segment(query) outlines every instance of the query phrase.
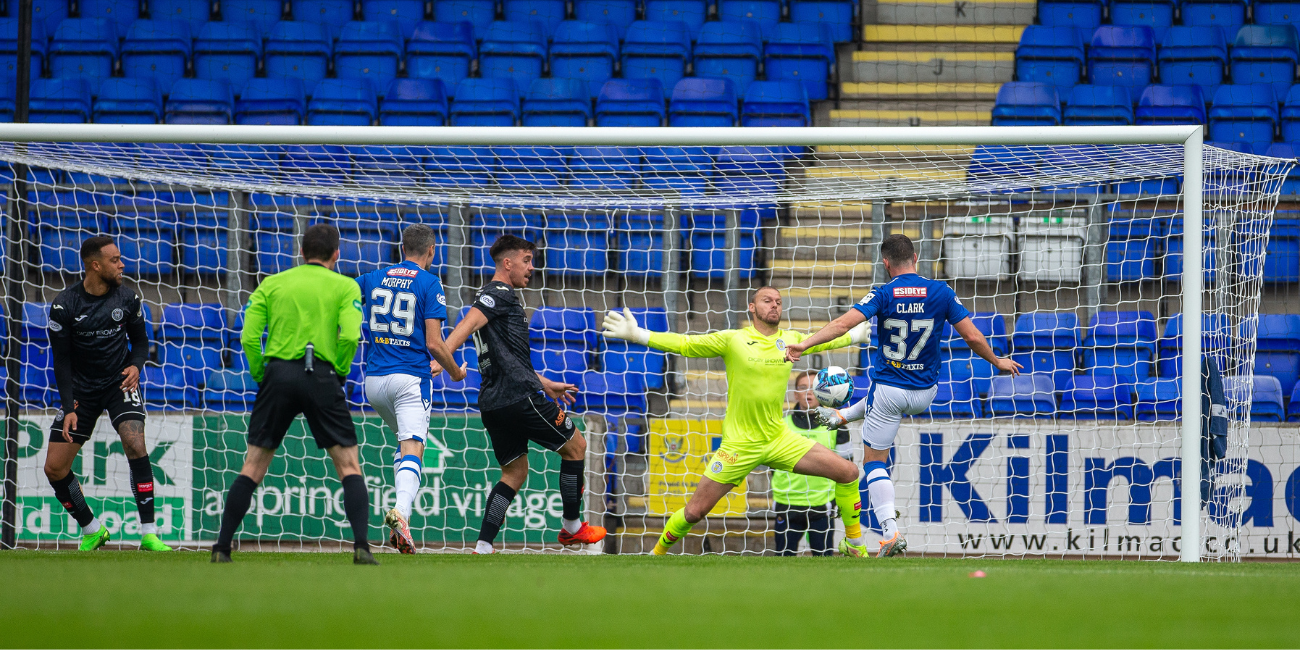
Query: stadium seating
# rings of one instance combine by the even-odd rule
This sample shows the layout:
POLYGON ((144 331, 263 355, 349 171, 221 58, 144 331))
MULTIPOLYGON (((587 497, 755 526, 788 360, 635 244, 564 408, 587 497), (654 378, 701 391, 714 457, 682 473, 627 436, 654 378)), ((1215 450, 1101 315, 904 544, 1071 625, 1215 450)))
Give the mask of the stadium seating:
MULTIPOLYGON (((824 101, 829 95, 829 80, 836 60, 831 26, 824 22, 794 22, 777 24, 764 50, 764 67, 766 79, 772 81, 798 81, 804 84, 810 101, 824 101)), ((813 1, 815 2, 796 2, 793 7, 808 5, 843 5, 851 7, 850 3, 813 1)))
POLYGON ((1078 317, 1072 312, 1035 312, 1024 314, 1017 319, 1012 337, 1013 353, 1010 357, 1023 366, 1026 373, 1040 373, 1052 379, 1057 390, 1064 390, 1075 368, 1075 350, 1078 346, 1078 317))
POLYGON ((1253 387, 1250 414, 1251 420, 1255 422, 1284 422, 1287 418, 1284 402, 1284 394, 1277 378, 1269 375, 1255 375, 1253 379, 1253 387))
MULTIPOLYGON (((606 340, 604 350, 601 356, 602 367, 606 372, 615 373, 635 374, 641 376, 644 384, 651 390, 662 390, 665 386, 665 374, 667 367, 667 354, 647 347, 623 341, 613 340, 606 340)), ((661 308, 640 308, 631 310, 639 325, 649 331, 664 332, 669 331, 667 313, 661 308)))
POLYGON ((506 21, 517 22, 536 22, 541 24, 545 40, 549 41, 553 37, 558 26, 566 17, 567 8, 565 0, 503 0, 503 14, 506 21))
POLYGON ((1102 85, 1120 85, 1134 87, 1142 87, 1151 83, 1155 70, 1155 38, 1153 30, 1146 26, 1101 25, 1093 34, 1088 55, 1088 76, 1090 83, 1102 85))
POLYGON ((1153 84, 1145 88, 1140 95, 1135 116, 1138 125, 1176 124, 1204 124, 1206 120, 1205 99, 1199 86, 1191 85, 1159 85, 1153 84))
POLYGON ((52 359, 47 336, 48 324, 49 303, 24 302, 22 321, 20 325, 19 355, 21 364, 18 378, 21 388, 21 399, 29 405, 41 407, 59 405, 59 398, 55 389, 52 359))
POLYGON ((616 226, 617 256, 616 269, 626 276, 636 278, 662 278, 664 223, 662 214, 652 213, 625 213, 620 215, 616 226))
POLYGON ((149 0, 148 5, 150 18, 157 20, 167 20, 180 21, 189 25, 191 31, 196 31, 205 23, 211 19, 211 7, 212 3, 208 0, 149 0))
POLYGON ((763 47, 762 34, 756 21, 714 21, 703 24, 694 48, 694 74, 699 77, 723 78, 731 80, 738 95, 743 96, 750 83, 757 78, 760 64, 763 57, 763 47))
POLYGON ((506 187, 560 187, 567 179, 568 169, 566 163, 569 153, 568 148, 539 146, 537 147, 503 147, 496 150, 501 172, 496 175, 497 184, 506 187))
POLYGON ((449 111, 446 87, 441 79, 394 79, 386 88, 379 107, 379 124, 387 126, 443 126, 447 124, 449 111))
POLYGON ((756 81, 751 83, 743 98, 741 114, 741 126, 790 126, 799 127, 812 125, 811 109, 804 84, 796 81, 756 81))
MULTIPOLYGON (((569 160, 569 168, 572 173, 571 186, 599 190, 609 190, 628 189, 635 185, 641 171, 641 160, 640 151, 633 147, 576 147, 569 160)), ((604 259, 592 261, 603 269, 607 263, 604 259)), ((549 252, 554 246, 548 246, 548 269, 553 261, 549 252)), ((606 223, 602 225, 608 232, 613 225, 606 223)), ((591 217, 583 217, 588 223, 591 217)), ((589 230, 589 224, 583 224, 589 230)))
POLYGON ((968 380, 959 380, 955 381, 941 379, 936 385, 935 395, 927 409, 922 413, 923 417, 960 419, 983 418, 984 414, 980 397, 975 393, 972 382, 968 380))
POLYGON ((235 124, 290 125, 298 125, 303 123, 307 103, 305 86, 301 79, 265 79, 257 78, 249 81, 244 87, 235 107, 235 124))
POLYGON ((629 373, 588 371, 582 374, 577 383, 580 388, 577 397, 576 408, 613 415, 644 415, 648 407, 645 380, 641 373, 629 373))
MULTIPOLYGON (((14 18, 0 18, 0 73, 7 79, 16 78, 17 72, 18 37, 18 20, 14 18)), ((48 45, 46 23, 38 19, 32 23, 31 35, 31 79, 39 78, 46 60, 48 45)))
POLYGON ((1151 28, 1157 37, 1163 36, 1164 32, 1172 25, 1175 8, 1177 4, 1176 0, 1113 0, 1110 9, 1110 20, 1114 25, 1131 26, 1146 26, 1151 28))
POLYGON ((589 85, 585 80, 562 78, 541 78, 533 80, 522 103, 522 125, 527 126, 587 126, 592 116, 591 104, 589 98, 589 85))
POLYGON ((691 36, 692 42, 707 19, 710 9, 706 0, 645 0, 645 20, 657 22, 681 22, 691 36))
MULTIPOLYGON (((1185 0, 1180 7, 1181 20, 1184 25, 1191 26, 1217 26, 1226 34, 1234 35, 1245 22, 1246 7, 1249 3, 1245 0, 1185 0)), ((1258 15, 1255 22, 1264 22, 1258 20, 1258 15)))
POLYGON ((41 270, 45 272, 80 273, 82 268, 78 253, 81 240, 108 230, 102 216, 83 209, 77 209, 78 199, 89 201, 85 194, 57 192, 51 197, 53 205, 38 205, 40 218, 37 225, 41 270))
POLYGON ((1292 392, 1288 401, 1288 409, 1287 422, 1300 422, 1300 383, 1292 392))
MULTIPOLYGON (((854 40, 853 29, 854 25, 855 3, 841 0, 793 0, 789 5, 790 24, 805 24, 812 23, 822 25, 832 42, 846 42, 854 40)), ((769 42, 777 40, 781 24, 788 23, 778 23, 777 32, 770 34, 769 42)))
POLYGON ((153 78, 133 79, 111 78, 105 80, 100 86, 93 108, 93 121, 99 123, 128 124, 155 124, 161 122, 163 111, 162 95, 158 85, 153 78))
POLYGON ((399 25, 404 39, 411 39, 418 24, 425 19, 425 3, 421 0, 362 0, 361 4, 363 20, 368 21, 392 21, 399 25))
POLYGON ((35 123, 83 123, 91 121, 92 111, 92 101, 91 80, 87 78, 76 77, 57 79, 35 79, 30 83, 29 121, 35 123))
POLYGON ((155 211, 156 205, 150 196, 118 195, 115 199, 116 216, 109 219, 110 232, 117 236, 116 241, 121 251, 126 273, 132 276, 143 276, 154 277, 168 275, 175 271, 175 252, 177 248, 177 237, 176 224, 173 220, 159 217, 155 211))
POLYGON ((165 122, 169 124, 231 124, 233 120, 234 103, 233 94, 230 84, 224 81, 217 81, 193 79, 179 79, 172 87, 166 103, 165 122))
POLYGON ((1134 418, 1133 391, 1130 378, 1124 377, 1089 375, 1072 376, 1062 394, 1059 417, 1066 419, 1121 419, 1130 420, 1134 418))
POLYGON ((466 22, 444 23, 422 22, 416 28, 406 48, 406 70, 410 78, 440 79, 449 91, 453 91, 459 82, 468 77, 473 63, 478 56, 472 27, 466 22))
POLYGON ((258 386, 249 373, 245 370, 213 370, 207 377, 203 392, 203 403, 208 408, 221 411, 234 412, 251 411, 257 392, 258 386))
POLYGON ((459 83, 450 108, 452 126, 514 126, 520 115, 520 99, 519 92, 513 80, 496 78, 490 79, 466 78, 459 83))
POLYGON ((437 21, 445 23, 468 22, 472 27, 473 37, 481 42, 489 26, 496 19, 497 5, 496 0, 434 0, 434 16, 437 21))
MULTIPOLYGON (((16 105, 16 88, 14 84, 0 84, 0 122, 5 123, 9 123, 13 122, 16 105)), ((7 174, 7 169, 2 173, 7 174)), ((6 181, 10 179, 7 175, 6 181)), ((2 251, 0 257, 3 257, 2 251)))
MULTIPOLYGON (((727 245, 728 228, 725 214, 711 213, 694 213, 690 220, 690 266, 692 275, 697 278, 724 279, 730 267, 727 261, 728 250, 727 245)), ((756 210, 740 210, 736 243, 739 253, 738 274, 743 280, 754 276, 754 253, 761 236, 756 210)), ((724 164, 724 155, 720 152, 714 166, 724 164)))
POLYGON ((341 216, 334 221, 340 231, 340 259, 336 267, 337 272, 350 277, 355 277, 384 267, 400 261, 397 243, 400 242, 400 229, 396 223, 341 216))
POLYGON ((197 209, 182 216, 178 229, 181 248, 181 267, 187 272, 206 277, 223 276, 227 267, 229 220, 231 200, 228 192, 196 192, 191 195, 191 200, 197 209))
MULTIPOLYGON (((38 23, 45 34, 51 34, 56 30, 59 23, 69 17, 71 1, 67 0, 32 0, 33 30, 33 41, 34 40, 38 23)), ((18 7, 12 3, 8 3, 10 7, 8 15, 16 21, 18 12, 18 7)))
POLYGON ((1272 141, 1278 120, 1278 109, 1272 87, 1266 84, 1223 85, 1216 91, 1208 116, 1209 120, 1208 139, 1217 141, 1253 143, 1272 141))
POLYGON ((1051 84, 1035 82, 1006 82, 999 89, 995 105, 992 112, 992 122, 994 126, 1054 126, 1062 123, 1061 104, 1056 87, 1051 84))
POLYGON ((291 0, 291 9, 295 21, 322 24, 326 26, 332 39, 338 39, 343 25, 354 19, 354 9, 352 0, 291 0))
POLYGON ((1300 83, 1290 89, 1285 97, 1280 116, 1280 123, 1281 139, 1285 142, 1300 142, 1300 83))
MULTIPOLYGON (((1054 83, 1062 93, 1079 82, 1085 66, 1084 43, 1079 34, 1073 27, 1055 27, 1040 25, 1030 25, 1024 29, 1015 53, 1016 78, 1023 82, 1054 83)), ((1093 81, 1092 83, 1111 83, 1104 81, 1093 81)))
POLYGON ((1228 49, 1223 29, 1218 26, 1176 26, 1169 29, 1160 44, 1158 59, 1160 77, 1163 84, 1200 85, 1210 96, 1223 81, 1228 65, 1228 49))
POLYGON ((1163 378, 1157 379, 1153 378, 1137 382, 1134 386, 1136 397, 1135 416, 1138 421, 1178 420, 1181 413, 1181 379, 1175 378, 1163 378))
POLYGON ((1300 378, 1300 316, 1292 314, 1259 314, 1257 323, 1252 328, 1250 320, 1242 323, 1241 330, 1242 336, 1255 336, 1257 349, 1254 366, 1255 376, 1266 375, 1276 378, 1279 382, 1281 392, 1289 395, 1300 378))
POLYGON ((577 21, 565 21, 558 26, 550 52, 550 73, 552 77, 587 81, 589 99, 596 97, 606 81, 612 78, 619 58, 619 40, 617 27, 609 23, 592 23, 577 21))
POLYGON ((1134 379, 1141 380, 1153 376, 1158 336, 1155 318, 1151 313, 1143 311, 1100 311, 1091 318, 1088 334, 1084 341, 1083 366, 1093 375, 1110 375, 1129 378, 1130 384, 1134 379))
POLYGON ((121 67, 125 76, 137 78, 154 77, 162 87, 170 88, 173 83, 184 76, 192 53, 191 31, 189 23, 180 21, 138 20, 131 25, 121 49, 121 67))
POLYGON ((678 81, 685 76, 686 66, 692 59, 691 35, 686 24, 679 21, 671 22, 637 21, 629 26, 622 50, 621 70, 624 79, 636 79, 653 78, 659 80, 666 94, 670 94, 678 81))
POLYGON ((1015 377, 1007 376, 998 376, 991 379, 988 403, 988 412, 993 417, 1032 417, 1050 419, 1057 415, 1056 390, 1052 376, 1046 373, 1032 373, 1015 377))
POLYGON ((234 87, 242 88, 255 76, 259 59, 262 55, 262 41, 253 23, 208 22, 200 28, 193 46, 193 65, 196 77, 202 79, 227 81, 234 87))
POLYGON ((324 79, 316 85, 308 102, 306 119, 308 124, 317 125, 370 126, 376 121, 378 113, 378 103, 376 91, 369 79, 324 79))
POLYGON ((184 380, 190 385, 199 386, 207 379, 211 371, 220 369, 222 364, 221 357, 224 344, 223 333, 226 328, 225 309, 218 303, 175 303, 163 305, 158 332, 159 350, 159 359, 165 369, 178 369, 184 373, 184 380))
POLYGON ((256 30, 259 34, 266 34, 270 32, 276 23, 283 19, 282 0, 221 0, 220 4, 222 20, 231 23, 249 23, 255 26, 256 30))
MULTIPOLYGON (((1157 370, 1161 378, 1176 378, 1181 376, 1182 368, 1182 331, 1183 313, 1176 313, 1167 320, 1163 334, 1158 343, 1157 370)), ((1222 357, 1224 347, 1231 338, 1231 326, 1227 313, 1204 313, 1202 317, 1202 355, 1217 357, 1220 370, 1225 368, 1222 357)))
POLYGON ((595 116, 596 126, 661 126, 666 118, 666 109, 663 90, 658 78, 646 79, 611 79, 603 85, 596 101, 595 116))
POLYGON ((1230 52, 1230 64, 1232 77, 1235 84, 1271 84, 1278 98, 1282 97, 1295 80, 1295 71, 1300 52, 1298 48, 1296 27, 1292 25, 1244 25, 1237 33, 1230 52))
POLYGON ((574 0, 574 16, 579 21, 595 23, 604 22, 615 26, 620 42, 625 35, 629 26, 636 20, 639 4, 638 0, 574 0))
POLYGON ((1038 13, 1040 24, 1047 26, 1072 27, 1086 30, 1090 32, 1101 24, 1103 10, 1105 3, 1098 0, 1041 0, 1038 4, 1038 13))
POLYGON ((1129 88, 1125 86, 1105 86, 1086 84, 1079 84, 1070 90, 1062 115, 1064 124, 1081 126, 1100 125, 1128 125, 1134 123, 1134 110, 1129 88))
POLYGON ((140 17, 140 0, 78 0, 77 4, 79 16, 83 19, 102 19, 113 23, 119 35, 126 33, 131 24, 140 17))
MULTIPOLYGON (((1274 224, 1270 231, 1264 263, 1263 278, 1265 283, 1287 283, 1300 281, 1300 222, 1293 213, 1281 213, 1275 216, 1274 224)), ((1299 157, 1296 145, 1281 143, 1273 143, 1266 152, 1266 155, 1293 159, 1299 157)), ((1281 194, 1295 195, 1300 187, 1300 171, 1293 167, 1291 173, 1281 181, 1281 194)), ((1253 265, 1247 264, 1248 269, 1253 265)))
POLYGON ((717 4, 717 15, 720 20, 733 22, 744 21, 751 21, 759 24, 763 40, 770 40, 776 25, 780 22, 784 3, 779 0, 719 0, 717 4))
POLYGON ((595 349, 596 323, 594 310, 586 308, 571 308, 543 306, 534 310, 530 323, 530 339, 533 343, 532 358, 534 367, 547 378, 578 384, 589 365, 589 352, 595 349))
POLYGON ((396 78, 403 56, 403 35, 397 22, 385 20, 376 22, 350 21, 343 26, 334 50, 334 72, 339 79, 368 79, 375 89, 386 88, 388 83, 396 78))
POLYGON ((60 23, 48 51, 48 57, 51 76, 58 79, 82 77, 97 83, 112 75, 119 53, 119 36, 115 23, 106 19, 67 19, 60 23))
POLYGON ((475 367, 468 370, 466 379, 461 382, 451 382, 447 373, 441 373, 433 378, 431 391, 432 403, 435 407, 445 411, 476 410, 481 381, 481 375, 475 367))
POLYGON ((729 79, 686 78, 678 81, 673 91, 669 107, 669 126, 689 127, 694 126, 734 126, 738 118, 736 90, 729 79))
MULTIPOLYGON (((567 215, 550 215, 547 220, 546 241, 547 245, 545 270, 548 274, 570 276, 594 276, 603 277, 608 270, 609 234, 612 226, 609 215, 593 211, 567 215)), ((599 173, 601 166, 612 168, 615 173, 624 173, 630 175, 635 168, 626 152, 620 152, 612 147, 597 151, 595 147, 583 147, 579 153, 586 162, 580 167, 588 174, 599 173)))
MULTIPOLYGON (((959 383, 970 383, 971 389, 978 395, 988 394, 990 380, 997 373, 991 364, 973 353, 966 342, 956 332, 951 325, 944 322, 940 347, 940 352, 943 363, 942 373, 951 381, 959 383)), ((1007 354, 1009 345, 1005 321, 1001 314, 994 312, 978 312, 971 315, 972 322, 984 336, 996 354, 1003 356, 1007 354)))
POLYGON ((534 79, 541 77, 547 60, 547 42, 543 23, 536 21, 497 21, 490 25, 480 47, 479 63, 481 77, 513 80, 517 88, 527 88, 534 79))
POLYGON ((312 87, 326 76, 332 53, 332 38, 326 24, 318 23, 281 21, 274 26, 266 38, 264 49, 264 62, 265 76, 273 78, 301 78, 307 86, 312 87))

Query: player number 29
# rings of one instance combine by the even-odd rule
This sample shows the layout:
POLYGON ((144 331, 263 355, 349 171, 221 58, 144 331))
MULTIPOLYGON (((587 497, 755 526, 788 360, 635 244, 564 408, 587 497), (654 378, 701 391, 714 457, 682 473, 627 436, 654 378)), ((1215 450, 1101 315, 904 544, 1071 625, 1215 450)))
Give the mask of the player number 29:
POLYGON ((890 336, 889 344, 882 345, 881 351, 885 358, 896 361, 907 360, 916 360, 932 333, 934 326, 934 319, 920 319, 911 321, 910 332, 922 332, 921 337, 912 348, 909 356, 907 341, 909 330, 909 325, 907 321, 896 319, 886 319, 883 324, 883 328, 894 331, 890 336))
POLYGON ((369 325, 371 331, 379 333, 390 332, 390 324, 392 334, 399 336, 408 336, 414 332, 415 324, 415 309, 416 299, 415 295, 409 292, 399 292, 395 294, 392 290, 380 287, 373 290, 370 297, 372 304, 369 325), (380 322, 377 317, 389 315, 390 311, 393 319, 387 322, 380 322))

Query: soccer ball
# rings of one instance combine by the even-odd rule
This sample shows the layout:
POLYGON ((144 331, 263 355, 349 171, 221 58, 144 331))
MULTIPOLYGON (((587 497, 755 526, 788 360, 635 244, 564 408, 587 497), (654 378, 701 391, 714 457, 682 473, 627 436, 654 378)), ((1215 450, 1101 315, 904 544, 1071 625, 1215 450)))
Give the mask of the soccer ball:
POLYGON ((819 371, 813 386, 813 393, 821 405, 830 408, 841 408, 848 404, 853 395, 854 387, 851 379, 845 370, 836 366, 830 366, 819 371))

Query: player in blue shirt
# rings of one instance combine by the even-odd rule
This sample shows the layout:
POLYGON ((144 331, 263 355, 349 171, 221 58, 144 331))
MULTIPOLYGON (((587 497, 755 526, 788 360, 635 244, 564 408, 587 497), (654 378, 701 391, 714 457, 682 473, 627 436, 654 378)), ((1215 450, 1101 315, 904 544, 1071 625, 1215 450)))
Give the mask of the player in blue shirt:
MULTIPOLYGON (((920 277, 915 270, 917 257, 911 240, 902 235, 890 235, 881 244, 881 259, 892 281, 868 293, 855 307, 800 343, 787 345, 787 360, 796 362, 807 348, 833 340, 866 320, 876 317, 879 343, 874 353, 870 373, 872 383, 866 398, 844 409, 818 408, 819 418, 833 428, 865 417, 862 433, 865 448, 863 481, 868 488, 871 504, 884 530, 877 557, 897 555, 906 550, 906 541, 897 527, 894 490, 886 464, 903 414, 912 415, 923 413, 934 399, 941 361, 939 346, 944 322, 950 323, 974 352, 1000 370, 1017 376, 1022 366, 1010 359, 997 357, 981 332, 971 323, 970 314, 946 283, 920 277)), ((864 540, 847 540, 853 546, 865 546, 864 540)))
POLYGON ((396 504, 385 516, 385 524, 391 528, 390 543, 402 553, 415 553, 415 545, 409 529, 409 520, 421 477, 425 438, 429 427, 432 377, 445 368, 453 381, 463 381, 466 372, 464 367, 458 367, 442 338, 442 323, 447 314, 445 293, 437 276, 427 270, 434 257, 435 236, 432 229, 424 225, 412 225, 403 231, 402 244, 405 260, 401 263, 365 274, 358 278, 364 303, 363 316, 368 327, 367 338, 365 393, 368 401, 399 439, 399 449, 395 456, 396 504))

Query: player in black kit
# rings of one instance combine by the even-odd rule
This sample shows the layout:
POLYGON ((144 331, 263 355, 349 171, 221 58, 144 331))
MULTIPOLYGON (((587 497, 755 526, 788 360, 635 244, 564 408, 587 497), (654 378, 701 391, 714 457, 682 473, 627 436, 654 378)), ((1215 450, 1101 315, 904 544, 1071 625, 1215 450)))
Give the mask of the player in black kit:
POLYGON ((516 290, 527 286, 532 276, 535 244, 513 235, 501 235, 489 249, 496 268, 492 280, 476 293, 474 303, 446 341, 453 352, 472 335, 475 341, 482 379, 478 406, 502 474, 489 496, 475 551, 476 555, 494 553, 493 543, 502 525, 507 508, 525 482, 528 471, 527 453, 529 440, 561 455, 560 478, 563 527, 557 538, 562 545, 591 544, 603 540, 606 530, 581 520, 586 443, 560 403, 574 404, 575 385, 552 381, 535 372, 531 362, 528 323, 516 290))
POLYGON ((82 528, 81 551, 94 550, 104 545, 110 537, 85 500, 82 489, 70 466, 84 444, 89 440, 100 414, 106 410, 120 437, 130 467, 131 486, 139 514, 142 536, 140 550, 157 551, 173 550, 158 539, 154 515, 154 477, 144 438, 145 415, 139 381, 148 350, 148 336, 140 297, 121 284, 124 268, 120 252, 109 236, 95 236, 82 242, 80 255, 85 271, 84 280, 58 294, 51 305, 48 327, 52 351, 55 378, 62 406, 54 421, 44 470, 58 499, 82 528))

